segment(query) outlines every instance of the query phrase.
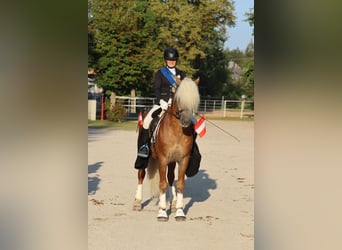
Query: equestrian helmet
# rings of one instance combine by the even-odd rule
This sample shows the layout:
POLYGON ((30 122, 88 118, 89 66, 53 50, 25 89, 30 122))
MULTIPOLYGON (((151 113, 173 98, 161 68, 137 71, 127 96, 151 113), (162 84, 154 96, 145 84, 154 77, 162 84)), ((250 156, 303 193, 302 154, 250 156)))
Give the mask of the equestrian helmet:
POLYGON ((167 48, 164 52, 164 60, 177 60, 179 56, 177 49, 173 48, 167 48))

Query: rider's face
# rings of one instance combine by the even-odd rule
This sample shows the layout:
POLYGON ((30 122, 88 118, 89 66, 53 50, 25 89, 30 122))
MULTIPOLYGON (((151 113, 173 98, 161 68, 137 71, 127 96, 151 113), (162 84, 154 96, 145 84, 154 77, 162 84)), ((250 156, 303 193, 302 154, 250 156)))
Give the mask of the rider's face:
POLYGON ((175 60, 166 60, 166 63, 168 67, 172 68, 176 66, 177 61, 175 60))

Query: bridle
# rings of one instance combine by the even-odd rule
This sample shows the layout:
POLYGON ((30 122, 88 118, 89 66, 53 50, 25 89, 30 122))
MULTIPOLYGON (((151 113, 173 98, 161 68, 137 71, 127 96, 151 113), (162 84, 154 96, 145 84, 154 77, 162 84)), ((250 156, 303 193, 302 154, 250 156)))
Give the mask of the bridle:
MULTIPOLYGON (((177 105, 178 104, 174 103, 176 110, 175 112, 172 112, 171 109, 172 106, 171 106, 165 111, 169 114, 173 116, 177 119, 179 120, 181 118, 181 114, 186 110, 182 109, 178 109, 177 105)), ((172 102, 174 102, 173 98, 172 97, 172 102)))
POLYGON ((183 109, 178 107, 177 102, 175 100, 174 96, 176 91, 175 91, 173 92, 172 93, 172 101, 171 105, 166 112, 171 115, 175 117, 175 118, 179 120, 182 126, 182 127, 186 127, 188 125, 184 126, 182 117, 182 113, 185 112, 189 112, 189 110, 187 109, 183 109), (175 111, 172 111, 172 108, 174 104, 174 107, 175 111))

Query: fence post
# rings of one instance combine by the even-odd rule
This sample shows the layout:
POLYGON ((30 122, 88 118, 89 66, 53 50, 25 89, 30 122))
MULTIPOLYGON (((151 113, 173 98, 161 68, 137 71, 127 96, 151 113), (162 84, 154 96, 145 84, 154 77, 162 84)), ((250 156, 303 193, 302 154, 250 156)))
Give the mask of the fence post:
POLYGON ((101 121, 105 120, 104 119, 104 95, 102 92, 101 101, 101 121))
POLYGON ((244 118, 243 117, 243 114, 245 102, 246 97, 247 96, 243 95, 240 97, 242 98, 241 105, 240 119, 244 118))
POLYGON ((135 89, 132 89, 131 92, 131 101, 130 112, 133 113, 137 113, 136 108, 136 94, 135 89))
POLYGON ((223 117, 226 117, 226 102, 228 101, 223 101, 223 107, 222 105, 223 111, 223 117))

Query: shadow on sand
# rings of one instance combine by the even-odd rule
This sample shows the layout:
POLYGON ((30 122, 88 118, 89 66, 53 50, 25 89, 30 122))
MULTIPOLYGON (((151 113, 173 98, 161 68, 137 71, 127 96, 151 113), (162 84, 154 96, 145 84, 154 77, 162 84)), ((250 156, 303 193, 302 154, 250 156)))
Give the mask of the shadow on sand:
MULTIPOLYGON (((187 214, 188 210, 193 206, 195 202, 203 202, 207 200, 210 196, 209 190, 213 190, 217 188, 216 180, 209 178, 209 176, 205 170, 201 170, 194 176, 186 179, 185 181, 184 198, 190 198, 190 201, 185 205, 184 209, 184 213, 187 214)), ((142 203, 142 208, 146 207, 149 204, 154 201, 156 203, 153 205, 158 205, 159 199, 157 198, 149 198, 142 203)), ((169 187, 166 196, 167 200, 170 201, 170 189, 169 187)), ((177 181, 173 184, 176 185, 177 181)))
POLYGON ((210 196, 209 190, 213 190, 217 188, 217 185, 216 180, 209 178, 209 175, 207 174, 205 170, 201 170, 194 176, 186 179, 185 181, 184 198, 190 198, 190 201, 185 205, 184 209, 184 213, 187 214, 189 209, 193 206, 195 202, 203 202, 207 200, 210 196))
POLYGON ((96 173, 101 166, 102 166, 103 162, 96 162, 98 163, 88 165, 88 195, 90 195, 95 194, 97 189, 98 189, 98 185, 101 179, 96 176, 90 176, 89 178, 89 174, 91 174, 96 173))

